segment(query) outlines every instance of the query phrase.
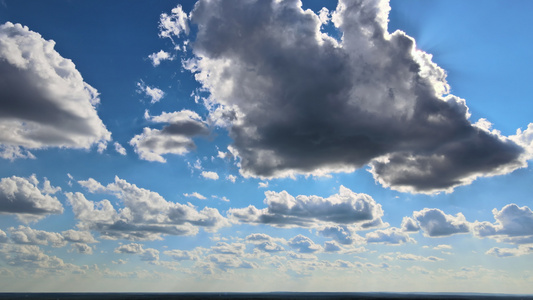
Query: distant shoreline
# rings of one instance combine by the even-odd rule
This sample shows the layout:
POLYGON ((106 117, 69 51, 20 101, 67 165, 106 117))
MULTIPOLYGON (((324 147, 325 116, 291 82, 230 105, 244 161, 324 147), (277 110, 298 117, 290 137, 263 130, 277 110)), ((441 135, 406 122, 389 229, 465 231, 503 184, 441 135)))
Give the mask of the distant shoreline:
POLYGON ((75 299, 96 299, 100 300, 113 299, 128 299, 132 300, 151 299, 238 299, 312 299, 316 300, 321 299, 533 299, 533 295, 494 294, 476 293, 408 293, 374 292, 363 293, 353 292, 278 292, 256 293, 221 292, 197 293, 122 293, 118 292, 104 293, 99 292, 87 293, 60 292, 58 293, 0 293, 0 299, 56 299, 60 300, 75 299))

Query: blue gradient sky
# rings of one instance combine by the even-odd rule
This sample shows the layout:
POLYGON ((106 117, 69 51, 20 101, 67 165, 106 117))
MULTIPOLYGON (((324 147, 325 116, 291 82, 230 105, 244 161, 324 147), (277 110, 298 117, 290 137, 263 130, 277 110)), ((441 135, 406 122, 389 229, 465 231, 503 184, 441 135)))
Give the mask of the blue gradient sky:
MULTIPOLYGON (((403 61, 385 51, 357 52, 382 38, 365 36, 356 42, 340 38, 352 20, 358 33, 362 20, 336 9, 344 25, 333 24, 337 1, 295 1, 292 17, 271 14, 292 26, 259 30, 241 41, 221 25, 233 24, 243 35, 268 13, 257 5, 245 4, 256 17, 242 18, 238 1, 224 4, 231 13, 214 13, 215 3, 194 6, 194 1, 72 1, 2 0, 0 8, 0 88, 0 127, 6 133, 0 136, 0 291, 389 291, 532 293, 533 213, 531 209, 533 173, 528 163, 533 152, 531 117, 532 22, 530 1, 390 1, 385 46, 399 53, 391 33, 415 40, 416 49, 432 55, 431 68, 445 70, 449 93, 464 100, 471 116, 464 120, 450 116, 448 125, 436 128, 434 136, 460 123, 491 142, 476 140, 480 155, 471 155, 469 136, 451 135, 449 144, 439 141, 422 151, 417 146, 431 139, 410 135, 421 123, 400 122, 394 129, 414 140, 390 139, 382 142, 391 106, 395 115, 407 112, 384 98, 389 89, 411 86, 417 96, 421 86, 439 85, 423 75, 408 71, 425 84, 416 85, 411 78, 399 76, 403 61), (309 119, 330 123, 327 108, 317 118, 308 107, 326 100, 314 95, 283 108, 274 96, 310 90, 300 78, 315 77, 327 89, 354 84, 356 92, 335 100, 356 102, 353 120, 371 114, 374 123, 360 129, 341 116, 327 136, 338 142, 328 149, 347 156, 340 163, 326 154, 295 144, 293 150, 278 136, 307 127, 310 133, 322 134, 309 119), (331 60, 313 61, 313 47, 300 48, 303 64, 291 69, 292 61, 273 67, 279 75, 294 74, 295 82, 285 85, 261 71, 236 82, 229 93, 219 81, 256 69, 245 55, 256 56, 259 66, 275 66, 274 56, 299 46, 289 40, 287 48, 261 42, 292 30, 303 44, 315 42, 305 34, 304 13, 316 23, 332 44, 331 60), (391 179, 425 171, 406 164, 379 174, 370 172, 382 155, 440 155, 458 165, 449 185, 427 190, 421 177, 402 185, 391 179), (340 133, 360 131, 392 148, 357 164, 350 155, 366 149, 339 142, 340 133), (71 78, 57 69, 32 67, 53 65, 38 44, 54 40, 53 52, 75 63, 64 68, 71 78), (347 77, 330 80, 320 72, 311 75, 307 65, 325 70, 340 57, 346 58, 347 77), (252 158, 266 149, 286 165, 265 176, 263 166, 252 158), (39 101, 58 108, 71 103, 75 126, 57 116, 39 111, 39 101), (88 104, 95 98, 69 88, 66 83, 88 84, 99 92, 99 104, 88 104), (237 120, 224 120, 214 109, 234 104, 240 114, 237 120), (23 49, 31 67, 15 67, 13 49, 23 49), (65 139, 58 142, 42 134, 52 122, 65 139), (170 16, 177 31, 165 38, 162 13, 170 16), (34 130, 29 125, 45 129, 16 140, 7 134, 34 130), (69 96, 45 95, 38 87, 68 91, 69 96), (364 63, 368 65, 373 84, 360 83, 364 63), (157 62, 149 58, 162 50, 174 59, 157 62), (11 85, 12 68, 18 68, 26 76, 11 85), (238 130, 257 126, 256 140, 238 130), (196 59, 195 74, 211 74, 203 80, 185 67, 196 59), (321 25, 318 16, 325 5, 330 17, 321 25), (96 116, 104 127, 81 117, 77 113, 96 116), (483 168, 471 162, 493 156, 483 168), (12 109, 18 101, 30 118, 12 109), (261 74, 272 84, 267 89, 260 85, 261 74), (255 110, 260 104, 273 110, 263 114, 255 110), (281 126, 278 135, 267 135, 274 126, 281 126), (188 30, 177 24, 178 15, 183 17, 188 30), (164 93, 160 99, 150 95, 150 89, 164 93), (50 74, 64 80, 54 86, 50 74), (506 147, 520 149, 520 156, 515 156, 506 147), (112 135, 88 133, 99 128, 112 135), (232 62, 227 66, 215 60, 221 57, 232 62), (381 71, 381 63, 390 62, 388 71, 381 71), (450 145, 460 150, 440 153, 450 145), (74 134, 83 135, 84 143, 74 139, 74 134), (492 123, 490 130, 478 119, 492 123), (150 138, 163 140, 157 147, 150 138), (133 143, 136 136, 145 144, 133 143), (209 29, 222 31, 211 35, 209 29), (178 145, 173 138, 187 143, 178 145)), ((377 4, 387 7, 388 1, 347 2, 346 11, 375 21, 377 4)), ((436 163, 425 170, 435 182, 453 175, 438 168, 436 163)), ((409 62, 421 55, 406 50, 409 62)), ((426 100, 444 102, 445 94, 426 100)), ((292 1, 272 2, 274 8, 292 1)), ((445 107, 455 112, 455 107, 448 101, 445 107)), ((403 100, 410 104, 409 90, 403 100)))

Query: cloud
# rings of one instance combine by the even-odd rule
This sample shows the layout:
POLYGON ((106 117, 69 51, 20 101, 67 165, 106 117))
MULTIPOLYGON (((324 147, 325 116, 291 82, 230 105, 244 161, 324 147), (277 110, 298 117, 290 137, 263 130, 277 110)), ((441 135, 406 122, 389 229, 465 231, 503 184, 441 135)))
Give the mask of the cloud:
POLYGON ((232 183, 236 183, 235 182, 237 178, 236 176, 229 174, 231 175, 226 176, 226 179, 232 182, 232 183))
POLYGON ((37 187, 38 181, 34 176, 27 179, 15 176, 0 179, 0 214, 15 214, 19 220, 26 222, 35 221, 41 219, 50 214, 59 214, 63 213, 63 207, 57 198, 50 195, 50 193, 55 193, 58 189, 50 186, 49 181, 45 180, 45 184, 41 190, 37 187))
POLYGON ((198 251, 189 251, 176 249, 174 250, 168 250, 163 252, 164 254, 169 256, 178 261, 187 260, 200 260, 198 251))
POLYGON ((519 244, 528 243, 533 243, 533 213, 530 208, 526 206, 520 207, 515 204, 508 204, 499 211, 494 208, 492 212, 496 221, 494 224, 489 222, 475 222, 473 226, 473 231, 476 236, 481 237, 490 237, 498 239, 508 243, 515 243, 519 244))
POLYGON ((320 245, 316 244, 309 238, 305 236, 301 235, 297 235, 288 241, 288 245, 293 248, 297 250, 301 253, 314 253, 322 250, 322 248, 320 245))
POLYGON ((134 147, 134 151, 138 154, 141 159, 151 161, 166 162, 162 155, 170 154, 182 155, 197 147, 191 138, 200 135, 207 136, 209 132, 205 123, 197 113, 189 110, 183 110, 171 113, 165 112, 158 116, 147 116, 147 119, 156 123, 167 123, 162 129, 154 129, 147 127, 143 128, 143 133, 134 136, 129 143, 134 147))
MULTIPOLYGON (((115 182, 111 183, 106 186, 94 184, 95 180, 90 186, 97 186, 98 191, 116 196, 125 207, 117 211, 108 199, 98 202, 94 202, 86 199, 82 193, 70 193, 65 194, 73 210, 75 216, 79 221, 78 228, 85 230, 97 230, 102 237, 110 239, 148 240, 161 239, 161 235, 195 235, 201 227, 208 231, 215 231, 224 226, 229 226, 230 222, 220 214, 217 209, 206 207, 199 211, 191 203, 183 204, 166 201, 162 196, 155 192, 141 188, 115 176, 115 182)), ((83 185, 92 180, 82 181, 83 185)))
POLYGON ((467 221, 462 213, 457 213, 456 216, 448 215, 439 209, 433 209, 423 208, 425 209, 413 213, 413 217, 418 221, 420 226, 424 232, 424 236, 435 237, 441 237, 461 233, 468 233, 471 229, 471 224, 467 221))
POLYGON ((0 229, 0 243, 6 243, 8 240, 7 235, 4 231, 0 229))
POLYGON ((165 13, 160 14, 160 18, 159 27, 160 31, 159 35, 166 38, 179 37, 182 33, 189 34, 188 16, 183 10, 181 5, 177 5, 177 7, 173 8, 170 15, 165 13))
POLYGON ((122 245, 116 248, 115 248, 114 252, 116 253, 125 254, 134 254, 141 255, 141 260, 144 261, 152 262, 160 260, 159 259, 159 251, 155 249, 151 248, 145 249, 144 250, 143 245, 135 243, 129 243, 131 244, 122 245))
POLYGON ((81 254, 85 254, 89 255, 93 254, 93 250, 92 247, 86 244, 82 243, 73 243, 72 246, 73 249, 77 251, 77 253, 81 254))
POLYGON ((371 232, 367 233, 365 237, 368 244, 369 243, 375 243, 390 244, 397 245, 407 243, 416 243, 415 239, 410 238, 408 234, 397 228, 389 228, 382 230, 378 230, 371 232))
MULTIPOLYGON (((417 49, 414 39, 399 31, 389 34, 387 30, 389 7, 388 1, 340 1, 336 10, 330 14, 334 25, 342 34, 341 42, 320 31, 326 15, 324 11, 319 15, 301 8, 301 2, 281 1, 259 1, 241 2, 200 0, 190 15, 190 21, 199 28, 192 46, 194 57, 183 64, 211 94, 205 103, 213 123, 227 128, 239 157, 242 176, 263 178, 284 177, 299 174, 326 174, 330 172, 346 172, 368 165, 376 181, 387 187, 404 192, 427 193, 450 191, 456 186, 468 184, 477 177, 504 174, 526 165, 525 148, 518 137, 506 137, 470 122, 468 108, 464 100, 449 94, 445 71, 431 61, 431 55, 417 49)), ((178 35, 189 27, 182 26, 178 35)))
POLYGON ((164 96, 166 94, 161 90, 155 87, 153 87, 147 86, 141 79, 141 81, 137 83, 138 89, 139 87, 139 92, 143 93, 150 98, 151 98, 151 104, 159 102, 164 96))
POLYGON ((66 245, 66 242, 62 235, 58 233, 32 229, 32 228, 25 226, 20 225, 18 228, 13 227, 9 228, 10 235, 10 239, 16 244, 41 245, 50 245, 54 247, 62 247, 66 245))
POLYGON ((531 244, 529 245, 520 245, 516 248, 502 248, 496 247, 492 248, 485 253, 491 255, 496 256, 501 258, 508 257, 512 257, 525 255, 533 253, 533 245, 531 244))
POLYGON ((116 152, 122 155, 126 155, 127 154, 126 150, 120 143, 116 142, 114 142, 114 148, 116 152))
POLYGON ((159 65, 162 62, 160 61, 168 60, 172 61, 174 58, 174 57, 170 55, 170 53, 160 50, 159 52, 150 54, 148 57, 151 61, 153 66, 155 67, 159 65))
POLYGON ((61 233, 63 237, 66 241, 77 243, 96 243, 98 242, 92 235, 89 231, 76 231, 71 229, 71 230, 64 231, 61 233))
POLYGON ((17 267, 22 268, 30 272, 34 272, 38 274, 48 274, 56 276, 59 275, 63 275, 75 273, 80 274, 84 273, 82 268, 78 266, 69 263, 65 263, 62 259, 55 256, 50 256, 46 254, 36 245, 28 245, 8 244, 6 247, 0 248, 0 259, 6 262, 6 264, 12 267, 17 267))
POLYGON ((269 184, 269 182, 259 182, 258 187, 261 188, 268 188, 269 184))
POLYGON ((432 256, 422 256, 406 253, 397 252, 395 253, 389 253, 385 255, 380 255, 379 259, 390 260, 388 261, 395 260, 415 261, 432 262, 443 261, 444 259, 438 257, 432 256))
POLYGON ((219 179, 219 175, 215 172, 211 171, 202 171, 201 176, 204 178, 213 180, 217 180, 219 179))
POLYGON ((325 224, 355 224, 362 228, 367 228, 382 225, 383 223, 381 219, 383 212, 380 204, 376 203, 369 195, 355 193, 341 185, 338 193, 326 198, 319 197, 314 195, 310 196, 301 195, 294 197, 285 191, 279 193, 271 191, 265 192, 265 198, 264 203, 268 206, 263 209, 259 209, 251 205, 246 208, 233 208, 228 211, 228 215, 232 218, 244 223, 267 224, 279 227, 301 227, 310 228, 319 226, 325 224))
POLYGON ((409 217, 404 217, 402 220, 401 227, 402 231, 407 232, 416 232, 420 230, 420 226, 418 225, 416 221, 409 217))
POLYGON ((333 225, 329 225, 318 229, 317 232, 323 236, 332 238, 339 243, 345 245, 349 245, 355 243, 363 243, 364 239, 355 233, 352 229, 347 226, 333 225))
POLYGON ((182 194, 186 197, 193 197, 201 200, 205 200, 206 198, 206 197, 202 195, 197 192, 194 192, 190 194, 186 193, 182 194))
POLYGON ((92 145, 104 144, 111 139, 111 135, 95 111, 99 101, 97 90, 85 82, 72 61, 64 58, 54 49, 55 41, 45 40, 37 33, 24 26, 8 22, 0 26, 0 74, 7 74, 0 83, 0 143, 0 157, 9 159, 24 158, 35 158, 27 149, 41 149, 52 147, 89 149, 92 145))

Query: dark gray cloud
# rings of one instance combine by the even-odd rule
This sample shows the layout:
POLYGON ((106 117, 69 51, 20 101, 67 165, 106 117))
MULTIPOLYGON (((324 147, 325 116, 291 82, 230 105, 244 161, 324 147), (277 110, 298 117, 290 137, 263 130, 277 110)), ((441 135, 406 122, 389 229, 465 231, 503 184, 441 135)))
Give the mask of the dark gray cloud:
POLYGON ((0 26, 0 74, 3 74, 0 86, 0 157, 11 159, 22 157, 33 157, 26 149, 39 149, 48 147, 81 148, 87 149, 97 143, 101 150, 112 137, 98 116, 95 107, 99 103, 98 92, 85 82, 72 61, 64 58, 54 50, 55 42, 43 39, 41 35, 21 25, 8 22, 0 26))
POLYGON ((196 235, 201 227, 208 231, 215 231, 221 227, 230 225, 229 221, 219 213, 218 209, 206 207, 199 210, 191 204, 183 204, 167 201, 158 193, 138 187, 126 181, 116 177, 114 182, 104 186, 95 180, 79 181, 81 185, 86 187, 89 191, 113 194, 122 201, 124 208, 118 211, 113 206, 107 199, 97 202, 90 201, 81 193, 69 193, 65 194, 73 210, 75 217, 80 221, 78 225, 80 229, 98 231, 103 237, 113 239, 148 240, 161 239, 161 235, 196 235))
POLYGON ((462 213, 457 213, 456 216, 446 214, 439 209, 434 208, 432 209, 424 208, 423 210, 414 212, 413 215, 414 219, 418 221, 421 228, 426 236, 433 237, 439 237, 462 233, 467 233, 471 231, 471 224, 467 221, 462 213))
POLYGON ((533 243, 533 213, 528 206, 520 207, 515 204, 508 204, 499 211, 496 209, 492 210, 496 223, 485 222, 475 222, 473 228, 474 234, 479 237, 492 237, 503 241, 507 243, 513 243, 520 244, 533 243))
POLYGON ((376 203, 374 199, 368 195, 355 193, 341 185, 339 189, 339 193, 326 198, 313 195, 309 196, 301 195, 294 197, 285 191, 279 193, 271 191, 264 192, 266 197, 264 202, 268 206, 263 209, 259 209, 251 205, 246 208, 233 208, 228 211, 228 215, 232 218, 244 223, 260 223, 280 227, 303 227, 310 228, 320 226, 326 224, 344 224, 357 225, 363 228, 367 228, 371 224, 377 226, 384 224, 381 219, 383 215, 383 211, 380 204, 376 203))
POLYGON ((134 149, 141 159, 152 161, 167 162, 162 155, 171 154, 182 155, 197 147, 191 137, 202 135, 205 136, 210 133, 205 123, 197 113, 187 110, 168 113, 164 113, 158 116, 150 116, 146 114, 146 118, 151 121, 157 123, 164 123, 168 124, 161 129, 144 128, 142 133, 133 137, 130 142, 134 149))
POLYGON ((215 124, 231 123, 228 127, 240 160, 242 175, 267 178, 303 174, 323 174, 329 172, 349 171, 369 164, 374 178, 384 186, 403 191, 433 193, 469 183, 477 177, 507 173, 526 164, 527 155, 519 138, 510 139, 469 120, 468 109, 464 100, 449 94, 445 71, 431 61, 431 55, 416 49, 414 39, 399 31, 387 33, 388 1, 341 1, 330 19, 342 34, 342 41, 337 41, 320 31, 322 23, 318 15, 309 10, 303 11, 298 1, 207 1, 199 0, 190 16, 190 20, 199 29, 192 45, 194 57, 183 65, 196 74, 196 78, 211 93, 206 105, 215 124), (230 113, 233 119, 217 120, 230 113))
POLYGON ((38 182, 34 175, 28 179, 15 176, 0 179, 0 214, 14 214, 22 221, 27 222, 41 219, 50 214, 61 214, 63 211, 63 206, 56 197, 49 195, 54 193, 58 189, 51 187, 49 181, 45 180, 45 184, 42 189, 37 188, 38 182))

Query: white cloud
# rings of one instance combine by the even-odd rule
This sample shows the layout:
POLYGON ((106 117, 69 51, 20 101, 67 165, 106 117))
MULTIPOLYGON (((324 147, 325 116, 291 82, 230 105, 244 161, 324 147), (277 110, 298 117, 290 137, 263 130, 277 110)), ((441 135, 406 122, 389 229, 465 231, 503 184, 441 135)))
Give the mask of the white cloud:
POLYGON ((211 171, 202 171, 201 176, 204 178, 213 180, 217 180, 219 179, 219 175, 215 172, 211 171))
POLYGON ((413 219, 409 217, 404 217, 402 220, 401 227, 402 231, 407 232, 416 232, 420 230, 420 227, 417 222, 413 219))
POLYGON ((161 61, 168 60, 172 61, 174 58, 170 53, 160 50, 159 52, 150 54, 148 57, 151 61, 154 67, 158 66, 161 62, 161 61))
POLYGON ((258 187, 261 188, 268 188, 269 184, 269 182, 259 182, 258 187))
POLYGON ((533 244, 528 244, 530 245, 522 244, 524 245, 520 245, 516 248, 503 248, 495 247, 490 249, 485 253, 487 254, 499 257, 501 258, 506 257, 512 257, 525 255, 533 253, 533 244))
POLYGON ((423 256, 407 253, 395 252, 397 253, 388 253, 380 256, 379 258, 385 260, 390 260, 388 261, 395 260, 415 261, 432 262, 443 261, 444 259, 438 257, 432 256, 423 256))
POLYGON ((182 194, 186 197, 193 197, 201 200, 205 200, 206 198, 206 197, 202 195, 197 192, 194 192, 190 194, 188 193, 187 193, 182 194))
POLYGON ((95 111, 99 101, 97 90, 84 82, 82 77, 71 60, 64 58, 54 50, 55 42, 43 39, 41 35, 21 25, 8 22, 0 26, 0 73, 10 75, 0 82, 0 99, 12 99, 0 103, 0 157, 9 159, 24 158, 35 158, 27 149, 40 149, 52 147, 89 149, 92 145, 101 144, 111 140, 111 135, 95 111))
POLYGON ((114 148, 116 152, 122 155, 126 155, 127 154, 126 150, 120 143, 116 142, 114 142, 114 148))
POLYGON ((159 35, 166 38, 179 37, 182 33, 189 34, 188 15, 183 11, 182 6, 178 4, 175 8, 172 9, 171 14, 161 13, 160 18, 159 27, 160 31, 159 35))
POLYGON ((264 192, 266 197, 264 201, 267 207, 263 209, 259 209, 251 205, 246 208, 234 208, 229 210, 228 213, 232 218, 244 223, 266 224, 279 227, 303 227, 310 228, 328 224, 354 224, 362 228, 367 228, 381 226, 383 223, 381 219, 383 212, 380 204, 376 203, 369 195, 355 193, 341 185, 339 189, 339 193, 326 198, 313 195, 309 196, 301 195, 294 197, 285 191, 278 193, 271 191, 264 192))
POLYGON ((533 243, 533 213, 530 208, 526 206, 520 207, 515 204, 508 204, 499 211, 494 208, 492 212, 497 223, 483 222, 475 222, 473 226, 474 234, 479 237, 490 237, 498 239, 508 243, 515 243, 519 244, 528 243, 533 243))
POLYGON ((72 246, 73 249, 77 251, 77 253, 90 255, 93 254, 93 250, 92 247, 86 244, 82 243, 73 243, 72 246))
POLYGON ((305 236, 301 235, 297 235, 288 241, 288 245, 293 248, 297 250, 301 253, 314 253, 322 250, 322 248, 320 245, 316 244, 309 238, 305 236))
POLYGON ((331 16, 334 25, 342 35, 342 40, 338 41, 319 30, 329 17, 325 9, 318 14, 301 8, 301 2, 272 1, 267 4, 260 2, 198 1, 190 15, 190 22, 198 26, 197 38, 192 44, 193 58, 185 61, 182 66, 194 73, 196 78, 211 95, 203 102, 210 114, 208 119, 214 124, 227 127, 234 142, 233 146, 240 157, 240 173, 246 177, 274 178, 305 174, 325 175, 331 172, 350 172, 367 164, 376 181, 386 187, 404 192, 433 193, 452 190, 456 186, 469 184, 478 177, 505 174, 526 165, 524 142, 533 145, 523 132, 515 138, 505 136, 470 122, 468 108, 464 100, 450 94, 445 71, 433 62, 431 55, 417 49, 414 39, 399 31, 390 34, 387 30, 389 8, 388 1, 340 2, 331 16))
POLYGON ((471 224, 467 221, 462 213, 457 213, 456 216, 448 215, 439 209, 433 208, 435 209, 424 208, 423 210, 414 212, 413 216, 418 222, 423 231, 425 236, 432 237, 439 237, 462 233, 468 233, 471 229, 471 224))
POLYGON ((2 243, 6 243, 8 240, 7 235, 4 231, 0 229, 0 244, 2 243))
POLYGON ((161 239, 161 235, 196 235, 200 226, 208 231, 215 231, 221 227, 230 225, 229 221, 221 215, 217 209, 206 207, 199 211, 191 204, 183 204, 167 201, 158 193, 138 187, 126 181, 116 177, 114 182, 105 186, 103 192, 114 195, 121 200, 124 206, 119 212, 115 209, 108 199, 98 202, 94 202, 86 199, 82 193, 65 193, 76 217, 80 222, 77 227, 84 230, 94 230, 99 231, 102 237, 114 239, 147 240, 161 239))
POLYGON ((54 247, 62 247, 66 245, 66 242, 62 235, 58 233, 32 229, 32 228, 22 225, 16 228, 12 226, 9 230, 10 234, 10 238, 14 243, 18 244, 41 245, 50 245, 54 247))
POLYGON ((236 176, 229 174, 231 175, 227 175, 226 178, 228 180, 232 182, 233 183, 235 183, 237 178, 236 176))
POLYGON ((147 85, 141 80, 141 81, 137 83, 137 87, 139 88, 139 92, 143 93, 151 99, 151 104, 159 102, 164 96, 166 94, 161 90, 160 89, 155 87, 151 87, 147 85))
POLYGON ((54 193, 59 190, 50 186, 49 182, 45 179, 45 185, 41 191, 37 186, 38 182, 35 177, 27 179, 15 176, 0 179, 0 214, 15 214, 19 220, 26 222, 35 221, 41 219, 50 214, 59 214, 63 213, 63 207, 57 198, 50 195, 47 193, 54 193))
POLYGON ((78 231, 74 230, 70 229, 72 230, 63 231, 62 234, 63 238, 67 241, 77 243, 96 243, 98 242, 92 235, 89 231, 78 231))
POLYGON ((191 138, 198 135, 208 135, 208 130, 205 123, 197 113, 187 110, 169 113, 165 112, 158 116, 147 116, 150 121, 157 123, 168 123, 161 129, 153 129, 145 127, 142 133, 133 137, 129 143, 134 147, 134 151, 138 154, 141 159, 150 161, 167 162, 162 155, 169 154, 183 155, 191 150, 197 148, 191 138))
POLYGON ((366 238, 367 243, 377 243, 390 244, 397 245, 407 243, 416 243, 416 241, 409 236, 409 235, 398 228, 391 227, 386 229, 373 231, 366 234, 365 238, 366 238))

